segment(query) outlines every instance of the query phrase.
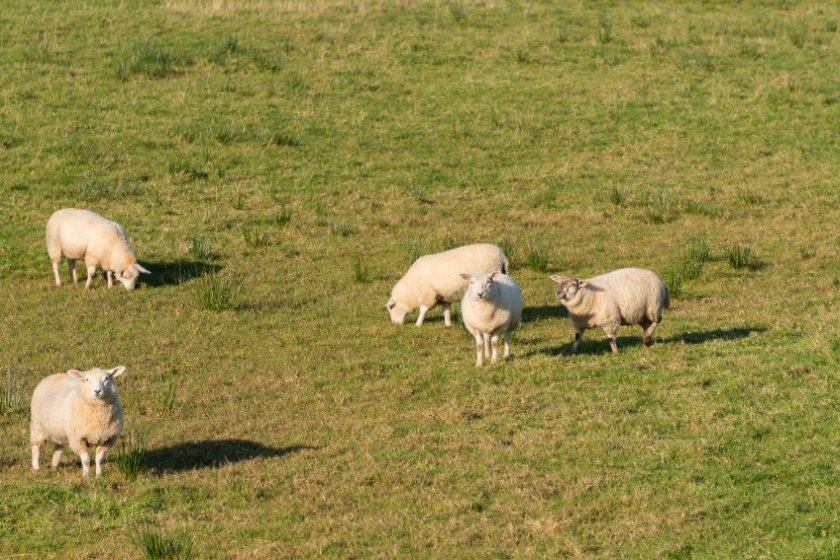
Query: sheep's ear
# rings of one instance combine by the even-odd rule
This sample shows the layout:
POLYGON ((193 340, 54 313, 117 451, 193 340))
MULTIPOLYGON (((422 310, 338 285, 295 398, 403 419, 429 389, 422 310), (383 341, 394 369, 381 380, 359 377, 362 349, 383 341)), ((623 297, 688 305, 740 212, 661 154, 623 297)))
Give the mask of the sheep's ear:
POLYGON ((471 278, 469 274, 467 274, 461 273, 460 275, 463 279, 468 280, 471 278))
POLYGON ((564 281, 563 277, 556 275, 551 275, 550 278, 553 281, 558 284, 560 284, 564 281))
POLYGON ((110 375, 114 378, 115 378, 119 377, 125 373, 126 367, 124 366, 119 366, 109 370, 110 375))
POLYGON ((146 274, 151 274, 151 271, 148 270, 142 266, 138 263, 135 263, 133 266, 138 272, 146 274))
POLYGON ((71 376, 73 377, 80 378, 80 379, 84 377, 82 373, 79 370, 71 369, 66 372, 66 373, 71 376))
POLYGON ((576 280, 578 287, 586 287, 589 285, 586 281, 577 279, 576 280))
POLYGON ((499 271, 495 271, 491 273, 489 277, 491 280, 495 279, 495 277, 501 272, 499 271))

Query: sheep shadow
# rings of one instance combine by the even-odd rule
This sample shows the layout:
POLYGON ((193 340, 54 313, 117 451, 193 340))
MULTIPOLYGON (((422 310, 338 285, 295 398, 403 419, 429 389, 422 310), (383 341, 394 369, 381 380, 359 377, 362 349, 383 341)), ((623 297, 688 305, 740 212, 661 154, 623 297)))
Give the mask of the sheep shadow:
MULTIPOLYGON (((746 338, 766 331, 767 327, 737 327, 728 329, 717 329, 706 331, 684 332, 664 338, 657 338, 654 333, 653 345, 654 349, 658 344, 667 344, 682 343, 694 345, 719 340, 731 341, 746 338)), ((599 329, 593 329, 588 332, 590 338, 584 338, 579 345, 577 354, 592 355, 611 353, 611 349, 608 342, 599 329)), ((642 333, 640 327, 635 327, 637 335, 617 336, 616 341, 619 350, 638 346, 642 346, 642 333)), ((535 351, 526 355, 539 354, 553 356, 570 355, 572 342, 571 338, 567 343, 562 345, 535 351)), ((630 329, 635 328, 630 326, 626 326, 622 329, 630 329)))
POLYGON ((258 442, 240 439, 223 439, 180 443, 171 446, 148 450, 144 454, 141 465, 143 469, 157 473, 172 472, 179 472, 210 468, 218 468, 225 465, 262 457, 267 458, 282 457, 290 453, 317 448, 305 445, 295 445, 277 448, 268 447, 258 442))
POLYGON ((570 316, 566 307, 558 304, 559 305, 548 305, 527 307, 523 308, 522 317, 522 322, 535 322, 554 318, 561 319, 565 319, 570 316))
POLYGON ((141 276, 140 281, 150 287, 159 287, 171 285, 179 285, 185 281, 217 272, 223 268, 219 265, 207 262, 186 260, 177 260, 169 262, 142 262, 143 266, 149 270, 152 274, 141 276))

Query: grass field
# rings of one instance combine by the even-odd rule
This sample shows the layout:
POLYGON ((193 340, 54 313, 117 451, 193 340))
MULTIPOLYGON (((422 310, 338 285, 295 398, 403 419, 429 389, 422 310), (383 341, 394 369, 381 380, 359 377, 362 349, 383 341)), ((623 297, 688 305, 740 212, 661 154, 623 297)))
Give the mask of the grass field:
POLYGON ((0 10, 0 527, 0 557, 5 558, 746 558, 840 559, 840 393, 838 385, 840 274, 840 7, 833 3, 783 0, 752 2, 558 2, 515 0, 186 0, 82 2, 6 0, 0 10), (437 309, 422 327, 392 325, 384 308, 391 287, 415 256, 477 240, 499 243, 509 252, 526 300, 525 321, 514 338, 512 361, 477 370, 472 340, 459 321, 447 330, 437 309), (30 472, 28 399, 38 379, 59 369, 128 366, 120 384, 127 425, 124 447, 111 450, 102 480, 83 480, 77 456, 67 453, 60 471, 30 472), (590 331, 576 356, 564 355, 574 331, 554 298, 550 273, 592 275, 626 265, 658 270, 676 296, 651 348, 642 348, 639 328, 619 331, 620 355, 611 355, 601 332, 590 331), (54 286, 43 239, 47 216, 66 205, 92 209, 124 224, 142 263, 154 272, 138 290, 54 286))

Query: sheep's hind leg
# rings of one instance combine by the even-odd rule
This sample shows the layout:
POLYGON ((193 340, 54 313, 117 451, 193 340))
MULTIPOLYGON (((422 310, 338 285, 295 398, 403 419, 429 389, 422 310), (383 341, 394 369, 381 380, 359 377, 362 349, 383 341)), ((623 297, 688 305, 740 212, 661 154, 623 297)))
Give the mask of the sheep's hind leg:
POLYGON ((77 260, 68 258, 68 268, 70 272, 73 284, 78 284, 78 274, 76 268, 76 264, 77 260))
POLYGON ((499 336, 494 334, 491 338, 491 343, 492 347, 491 354, 491 363, 496 363, 498 360, 498 350, 499 336))
POLYGON ((505 341, 504 354, 504 359, 508 359, 510 356, 510 346, 512 337, 512 333, 510 331, 505 334, 504 341, 505 341))
POLYGON ((60 266, 59 260, 52 261, 52 266, 54 274, 55 282, 56 287, 61 287, 62 283, 61 282, 59 270, 60 266))
POLYGON ((451 326, 451 303, 443 303, 442 306, 445 326, 451 326))
POLYGON ((603 329, 610 346, 613 353, 619 353, 618 348, 616 342, 616 334, 617 328, 613 327, 604 327, 603 329))
POLYGON ((107 270, 106 272, 107 282, 107 287, 112 289, 113 285, 113 275, 111 270, 107 270))
POLYGON ((426 306, 420 306, 419 314, 416 322, 416 326, 418 326, 418 327, 422 325, 426 314, 429 308, 426 306))
MULTIPOLYGON (((644 346, 648 347, 652 345, 652 337, 653 333, 658 326, 659 322, 654 321, 647 324, 643 335, 643 342, 644 346)), ((645 326, 643 324, 643 329, 645 326)))
POLYGON ((96 265, 87 265, 87 278, 86 282, 85 289, 90 289, 95 273, 96 265))
POLYGON ((55 442, 54 446, 52 458, 51 463, 51 469, 56 470, 60 464, 62 456, 63 449, 63 445, 55 442))
POLYGON ((476 333, 474 336, 476 344, 477 357, 475 365, 479 367, 483 365, 484 353, 484 345, 481 333, 476 333))
POLYGON ((32 442, 32 469, 36 471, 40 469, 40 447, 42 443, 38 443, 32 442))
POLYGON ((84 477, 89 476, 90 466, 90 454, 86 443, 83 441, 78 444, 78 454, 80 455, 84 477))

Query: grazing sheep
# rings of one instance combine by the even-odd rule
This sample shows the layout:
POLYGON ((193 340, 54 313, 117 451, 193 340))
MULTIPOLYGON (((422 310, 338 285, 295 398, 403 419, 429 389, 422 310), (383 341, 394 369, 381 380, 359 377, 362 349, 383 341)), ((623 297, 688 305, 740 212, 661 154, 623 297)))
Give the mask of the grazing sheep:
POLYGON ((420 311, 416 323, 417 327, 422 325, 426 312, 438 303, 442 304, 445 326, 451 326, 451 304, 460 298, 468 284, 460 277, 462 272, 476 273, 500 271, 506 274, 509 270, 509 262, 501 248, 491 244, 472 244, 418 258, 392 289, 391 296, 386 305, 393 323, 403 325, 406 315, 419 307, 420 311))
POLYGON ((62 254, 67 258, 74 285, 77 281, 76 260, 84 259, 87 269, 86 289, 90 289, 97 263, 106 271, 108 288, 112 287, 112 273, 116 275, 117 280, 121 282, 127 290, 133 290, 137 279, 140 273, 150 274, 150 272, 139 264, 129 242, 125 231, 122 226, 91 211, 71 208, 57 210, 49 219, 46 228, 46 240, 47 250, 52 262, 57 287, 61 286, 59 271, 59 264, 62 254))
POLYGON ((89 447, 95 447, 95 472, 97 477, 101 476, 103 458, 120 434, 123 426, 123 414, 115 380, 125 372, 124 365, 110 369, 94 369, 82 372, 71 370, 46 377, 36 386, 31 403, 31 421, 32 469, 39 470, 40 446, 50 439, 55 445, 50 468, 56 469, 60 462, 64 446, 69 445, 70 449, 79 454, 82 462, 83 476, 89 476, 90 460, 89 447))
POLYGON ((643 341, 645 346, 651 346, 653 332, 661 321, 663 308, 668 308, 670 304, 670 295, 667 287, 655 273, 649 270, 634 268, 625 268, 585 280, 572 277, 550 276, 551 280, 558 284, 556 295, 558 299, 569 311, 571 320, 576 332, 571 351, 576 352, 584 330, 599 327, 603 329, 614 353, 618 352, 615 338, 617 329, 621 325, 640 325, 644 330, 643 341))
POLYGON ((497 362, 497 347, 500 336, 504 335, 505 341, 504 359, 510 357, 510 344, 512 332, 520 325, 523 307, 523 299, 520 287, 510 276, 497 272, 492 273, 466 274, 461 275, 469 284, 461 304, 461 313, 465 326, 475 339, 477 354, 476 366, 483 366, 484 356, 491 357, 491 363, 497 362))

